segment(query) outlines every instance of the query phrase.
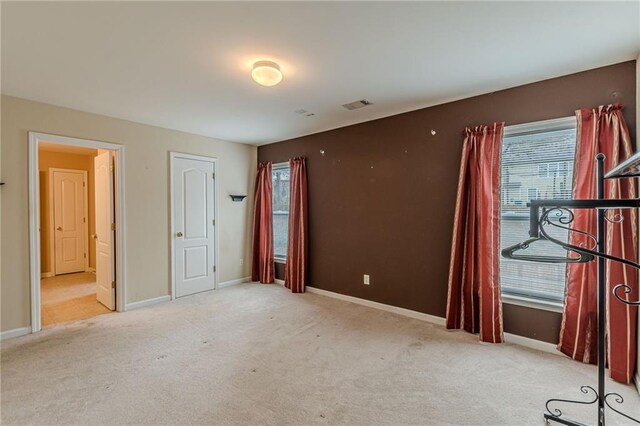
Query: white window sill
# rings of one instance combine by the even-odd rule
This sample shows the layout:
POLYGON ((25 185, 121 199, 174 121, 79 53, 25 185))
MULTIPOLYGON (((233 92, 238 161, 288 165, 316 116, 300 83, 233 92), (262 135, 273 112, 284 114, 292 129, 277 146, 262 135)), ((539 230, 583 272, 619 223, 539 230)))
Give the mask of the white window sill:
POLYGON ((286 264, 286 259, 282 258, 276 258, 274 259, 275 263, 286 264))
POLYGON ((535 309, 548 311, 562 313, 563 311, 563 304, 559 302, 546 301, 537 299, 533 299, 525 297, 506 294, 502 294, 502 303, 526 307, 535 309))

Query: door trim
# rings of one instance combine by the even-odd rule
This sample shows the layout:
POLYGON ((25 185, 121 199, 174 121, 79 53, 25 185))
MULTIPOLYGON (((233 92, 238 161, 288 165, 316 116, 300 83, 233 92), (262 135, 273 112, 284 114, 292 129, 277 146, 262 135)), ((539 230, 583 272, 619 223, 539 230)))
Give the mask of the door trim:
POLYGON ((215 222, 214 231, 214 266, 217 268, 213 274, 214 278, 214 290, 218 289, 218 240, 219 236, 218 227, 219 226, 218 217, 218 162, 218 158, 170 151, 169 154, 169 192, 170 226, 169 232, 170 248, 170 258, 171 296, 171 300, 176 300, 175 259, 175 240, 173 236, 175 232, 174 215, 174 194, 173 187, 174 169, 173 165, 175 159, 179 158, 197 160, 214 163, 214 174, 216 174, 214 179, 214 218, 215 222))
POLYGON ((115 153, 116 167, 115 174, 115 220, 117 225, 115 233, 116 249, 116 311, 121 312, 125 311, 126 287, 125 261, 126 257, 125 230, 125 164, 124 145, 84 139, 55 135, 29 131, 28 136, 28 173, 29 213, 29 253, 31 308, 31 333, 41 331, 41 296, 40 291, 41 269, 40 207, 39 203, 40 193, 38 170, 38 147, 40 142, 50 142, 59 144, 109 150, 115 153))
POLYGON ((88 175, 87 171, 83 170, 56 168, 48 168, 49 190, 49 203, 50 207, 48 221, 49 219, 49 253, 51 257, 50 260, 53 276, 56 276, 55 253, 55 219, 54 214, 55 210, 54 201, 54 191, 53 172, 68 172, 81 173, 83 174, 84 190, 84 201, 83 212, 85 220, 83 229, 84 235, 83 237, 85 258, 84 263, 84 267, 85 273, 89 268, 89 253, 88 240, 89 236, 88 229, 89 220, 88 211, 88 175))

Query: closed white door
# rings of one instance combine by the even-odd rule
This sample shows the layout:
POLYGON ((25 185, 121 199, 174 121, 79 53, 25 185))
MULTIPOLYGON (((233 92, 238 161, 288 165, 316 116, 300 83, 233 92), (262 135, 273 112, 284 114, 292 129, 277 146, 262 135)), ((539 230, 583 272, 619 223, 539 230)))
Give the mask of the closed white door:
POLYGON ((172 157, 173 218, 174 260, 175 298, 214 289, 215 285, 214 202, 214 194, 215 162, 188 158, 172 157))
POLYGON ((111 310, 115 310, 115 266, 114 245, 115 239, 114 224, 114 198, 113 171, 111 153, 107 152, 94 157, 95 187, 95 226, 96 232, 94 236, 96 243, 96 268, 97 300, 111 310))
POLYGON ((52 170, 53 194, 53 210, 55 274, 63 274, 84 271, 85 267, 87 238, 85 232, 85 192, 86 172, 80 171, 52 170))

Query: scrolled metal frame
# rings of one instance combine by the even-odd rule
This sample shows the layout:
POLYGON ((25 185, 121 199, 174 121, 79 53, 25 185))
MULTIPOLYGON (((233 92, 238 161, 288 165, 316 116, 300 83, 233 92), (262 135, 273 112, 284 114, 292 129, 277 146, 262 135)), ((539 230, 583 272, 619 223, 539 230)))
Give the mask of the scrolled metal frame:
MULTIPOLYGON (((595 250, 595 247, 589 248, 573 245, 551 237, 545 228, 545 225, 549 225, 585 235, 591 238, 597 244, 597 237, 587 232, 558 225, 548 219, 548 215, 552 212, 557 210, 568 211, 568 209, 563 207, 554 207, 544 211, 540 217, 539 228, 540 234, 546 239, 562 247, 568 251, 572 251, 584 254, 589 254, 595 257, 603 258, 612 261, 618 262, 640 270, 640 264, 627 259, 611 255, 595 250)), ((618 294, 622 289, 624 294, 630 294, 633 290, 631 287, 623 283, 615 286, 612 291, 613 295, 621 302, 633 306, 640 306, 640 301, 630 301, 618 294)), ((574 217, 572 213, 571 219, 567 224, 571 223, 574 217)), ((614 223, 621 223, 621 220, 614 223)))
POLYGON ((569 251, 576 251, 584 253, 589 253, 584 249, 592 250, 591 255, 595 256, 597 245, 597 237, 594 235, 588 232, 572 228, 569 225, 574 221, 575 217, 574 213, 569 208, 561 207, 554 207, 549 209, 545 209, 540 218, 540 233, 548 240, 564 248, 569 251), (568 244, 556 239, 551 238, 544 227, 546 225, 550 225, 556 228, 563 229, 567 231, 583 235, 589 238, 593 244, 588 248, 581 244, 577 246, 568 244), (566 226, 558 225, 548 218, 555 211, 559 222, 566 226), (568 214, 568 218, 563 220, 565 213, 568 214))
MULTIPOLYGON (((554 403, 568 403, 585 405, 598 404, 598 426, 605 426, 606 408, 632 421, 640 424, 640 420, 634 418, 613 407, 608 399, 613 398, 615 403, 621 404, 625 401, 619 393, 605 393, 605 356, 606 290, 605 278, 606 260, 617 262, 640 270, 640 263, 607 254, 604 244, 607 224, 620 224, 624 219, 623 213, 609 213, 614 209, 623 209, 640 208, 640 199, 604 199, 604 155, 599 153, 596 157, 596 198, 587 200, 533 200, 529 203, 530 211, 530 239, 523 243, 517 244, 501 251, 503 256, 514 259, 553 263, 566 263, 587 262, 597 258, 598 283, 597 287, 598 313, 598 390, 590 386, 581 386, 580 391, 584 394, 594 393, 594 399, 589 401, 570 400, 553 398, 548 400, 545 405, 547 411, 544 415, 545 420, 572 426, 583 426, 582 424, 564 417, 561 409, 550 407, 554 403), (567 256, 563 258, 556 256, 540 256, 514 255, 517 251, 527 248, 530 243, 540 239, 545 239, 579 256, 567 256), (597 235, 570 227, 576 217, 571 209, 597 209, 597 235), (586 244, 576 245, 561 241, 551 236, 544 226, 551 226, 587 236, 595 244, 589 248, 586 244), (555 215, 555 222, 551 219, 550 215, 555 215)), ((629 295, 633 289, 624 283, 616 285, 611 291, 616 299, 623 303, 636 306, 640 305, 640 301, 630 301, 621 295, 629 295)), ((606 178, 618 178, 623 177, 610 173, 606 178)))
POLYGON ((619 284, 615 286, 614 287, 612 291, 613 295, 620 301, 628 305, 636 306, 640 306, 640 300, 638 301, 630 301, 626 299, 621 297, 618 293, 619 293, 619 290, 623 289, 623 294, 628 294, 632 293, 633 289, 629 286, 626 284, 619 284))
MULTIPOLYGON (((539 233, 545 239, 562 247, 566 250, 586 255, 591 255, 598 258, 622 263, 640 270, 640 264, 630 260, 608 254, 598 249, 599 239, 594 235, 585 231, 574 229, 568 226, 559 225, 548 218, 550 214, 555 214, 557 218, 560 214, 563 218, 568 211, 568 218, 561 223, 565 225, 570 225, 576 216, 567 208, 559 206, 543 210, 539 220, 539 233), (595 246, 589 248, 579 245, 566 243, 551 236, 545 227, 547 225, 585 235, 595 242, 595 246)), ((552 399, 548 400, 545 406, 548 412, 544 414, 546 420, 554 420, 567 425, 579 425, 579 423, 562 418, 562 411, 556 408, 553 412, 549 409, 549 404, 553 402, 561 402, 579 404, 590 404, 599 403, 599 424, 604 425, 604 409, 605 405, 614 412, 632 421, 640 424, 640 420, 634 418, 612 406, 607 399, 616 396, 615 403, 623 404, 624 400, 618 393, 604 394, 604 384, 599 384, 600 394, 593 388, 589 386, 580 387, 581 392, 587 394, 589 390, 593 391, 595 399, 588 402, 572 400, 552 399)), ((622 290, 624 294, 632 293, 632 288, 626 284, 618 284, 613 288, 612 293, 617 299, 625 304, 639 306, 640 301, 635 302, 629 301, 618 294, 622 290)), ((603 224, 606 220, 607 212, 603 210, 598 213, 603 224)), ((620 219, 615 216, 612 223, 622 223, 624 218, 620 213, 620 219)))
POLYGON ((546 417, 550 416, 554 418, 559 418, 563 415, 562 411, 558 408, 553 408, 553 411, 550 407, 550 404, 559 402, 562 403, 567 403, 588 405, 596 403, 598 400, 598 392, 594 388, 590 386, 585 385, 580 387, 580 391, 585 395, 589 393, 589 391, 593 392, 594 396, 593 400, 589 401, 583 401, 563 399, 558 399, 556 398, 548 400, 545 405, 548 414, 545 414, 545 418, 546 417))
POLYGON ((607 209, 604 216, 605 220, 613 224, 618 224, 623 222, 624 221, 624 217, 622 213, 615 213, 613 214, 613 218, 609 217, 609 213, 613 211, 612 209, 607 209))
POLYGON ((624 403, 624 399, 621 395, 617 393, 612 392, 607 394, 604 397, 604 401, 607 407, 618 414, 636 423, 640 424, 640 420, 634 418, 620 411, 615 408, 609 403, 608 398, 611 397, 615 396, 615 403, 620 404, 624 403))

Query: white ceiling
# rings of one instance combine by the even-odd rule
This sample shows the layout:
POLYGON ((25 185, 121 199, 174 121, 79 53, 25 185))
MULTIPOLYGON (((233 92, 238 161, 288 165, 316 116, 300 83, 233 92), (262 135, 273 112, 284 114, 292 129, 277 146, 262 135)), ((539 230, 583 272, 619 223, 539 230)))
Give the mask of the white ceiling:
POLYGON ((1 89, 6 94, 232 141, 255 144, 268 143, 379 118, 440 103, 636 58, 640 50, 640 1, 619 3, 607 2, 350 2, 262 2, 188 3, 2 2, 1 89), (284 70, 284 82, 272 88, 258 86, 249 76, 252 62, 262 59, 276 60, 284 70), (339 105, 366 97, 375 105, 349 112, 339 105), (301 107, 316 114, 310 118, 293 112, 301 107))

